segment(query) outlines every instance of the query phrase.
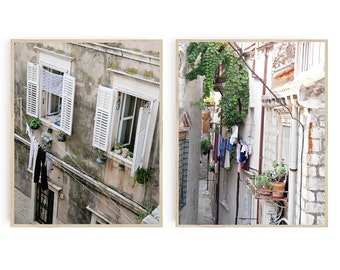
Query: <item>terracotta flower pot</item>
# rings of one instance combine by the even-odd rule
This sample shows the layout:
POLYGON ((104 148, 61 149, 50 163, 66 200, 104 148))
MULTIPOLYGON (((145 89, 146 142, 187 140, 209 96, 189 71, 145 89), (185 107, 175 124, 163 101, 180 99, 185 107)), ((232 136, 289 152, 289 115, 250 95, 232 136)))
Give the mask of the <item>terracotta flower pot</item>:
POLYGON ((272 192, 272 198, 274 198, 279 199, 284 198, 285 184, 284 182, 273 182, 272 185, 273 183, 272 192))

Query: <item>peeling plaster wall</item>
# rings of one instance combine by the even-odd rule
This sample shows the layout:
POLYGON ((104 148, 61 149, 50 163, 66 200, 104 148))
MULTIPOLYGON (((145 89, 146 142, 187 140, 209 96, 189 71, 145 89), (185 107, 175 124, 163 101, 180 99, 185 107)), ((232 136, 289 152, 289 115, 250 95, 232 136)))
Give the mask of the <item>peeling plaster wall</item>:
MULTIPOLYGON (((47 41, 43 43, 15 43, 13 48, 14 56, 13 68, 14 82, 14 115, 15 133, 28 141, 28 137, 25 133, 25 124, 31 117, 25 113, 26 103, 26 62, 38 63, 38 54, 34 46, 44 47, 54 51, 74 57, 71 66, 71 74, 76 80, 72 134, 64 143, 58 142, 56 138, 58 131, 54 129, 50 135, 53 140, 50 152, 81 171, 85 171, 89 175, 121 193, 125 196, 147 207, 156 208, 159 204, 159 142, 160 137, 158 127, 156 125, 150 158, 150 166, 155 169, 155 179, 145 185, 135 184, 131 179, 129 166, 123 172, 118 169, 116 159, 108 159, 107 164, 103 165, 96 163, 97 151, 92 145, 93 131, 97 91, 100 84, 109 87, 113 86, 112 73, 107 70, 113 67, 117 69, 122 68, 134 68, 141 76, 146 71, 153 71, 152 76, 159 81, 160 71, 160 66, 129 59, 108 53, 104 50, 100 51, 94 48, 80 46, 74 43, 52 42, 47 41)), ((60 202, 63 210, 60 210, 60 223, 90 223, 90 212, 85 208, 87 203, 95 207, 100 207, 108 216, 112 215, 111 206, 112 202, 103 196, 93 191, 86 190, 83 185, 66 175, 61 173, 60 185, 66 191, 64 200, 60 202)), ((15 187, 28 194, 28 189, 23 186, 28 177, 24 166, 27 153, 19 153, 19 148, 15 145, 18 163, 22 159, 15 172, 15 187)), ((49 126, 43 125, 39 130, 35 131, 35 137, 40 138, 42 132, 46 131, 49 126)), ((150 45, 149 51, 160 49, 159 42, 150 45)), ((122 221, 114 214, 111 219, 118 223, 122 221)), ((147 44, 143 44, 143 49, 147 49, 147 44)), ((53 181, 58 182, 58 178, 54 178, 53 181)), ((130 42, 131 47, 134 42, 130 42)), ((158 111, 157 122, 159 116, 158 111)))

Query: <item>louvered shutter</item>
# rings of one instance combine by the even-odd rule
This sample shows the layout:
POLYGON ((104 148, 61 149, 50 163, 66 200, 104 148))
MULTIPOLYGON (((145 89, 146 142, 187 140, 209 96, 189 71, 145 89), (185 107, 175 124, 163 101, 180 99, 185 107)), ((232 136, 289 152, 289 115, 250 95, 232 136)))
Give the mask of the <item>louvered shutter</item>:
POLYGON ((40 116, 39 115, 39 65, 29 62, 27 64, 27 83, 26 104, 26 113, 31 116, 36 117, 40 116))
POLYGON ((73 113, 74 102, 75 88, 75 78, 66 74, 64 74, 63 83, 61 111, 60 129, 66 133, 66 134, 71 135, 72 131, 73 113))
POLYGON ((131 172, 132 177, 136 171, 139 167, 147 167, 147 165, 148 157, 144 156, 149 124, 150 118, 150 108, 149 106, 147 107, 141 107, 139 110, 138 122, 137 126, 135 144, 134 146, 133 161, 131 172))
POLYGON ((104 151, 108 150, 109 139, 110 129, 110 125, 113 114, 113 107, 115 96, 117 91, 100 85, 98 89, 97 101, 95 117, 94 129, 93 142, 93 146, 98 148, 104 151))

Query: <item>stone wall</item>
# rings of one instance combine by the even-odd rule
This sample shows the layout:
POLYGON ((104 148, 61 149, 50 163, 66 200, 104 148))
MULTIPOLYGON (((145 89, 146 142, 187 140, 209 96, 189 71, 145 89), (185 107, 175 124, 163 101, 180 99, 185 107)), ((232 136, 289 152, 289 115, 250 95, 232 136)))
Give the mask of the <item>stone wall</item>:
MULTIPOLYGON (((301 217, 301 224, 310 225, 326 225, 326 201, 327 197, 326 190, 326 137, 325 114, 324 109, 318 109, 316 110, 312 110, 308 118, 309 120, 306 125, 305 135, 307 139, 305 143, 305 152, 307 152, 303 160, 303 170, 301 210, 302 210, 301 217)), ((300 207, 299 201, 297 206, 300 207)))

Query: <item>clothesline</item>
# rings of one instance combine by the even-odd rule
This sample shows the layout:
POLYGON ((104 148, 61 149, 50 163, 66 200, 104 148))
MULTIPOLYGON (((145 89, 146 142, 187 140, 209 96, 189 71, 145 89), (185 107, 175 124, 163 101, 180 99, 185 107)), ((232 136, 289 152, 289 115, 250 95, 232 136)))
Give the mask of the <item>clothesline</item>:
POLYGON ((230 162, 231 158, 231 152, 236 145, 236 155, 235 159, 238 165, 238 171, 240 172, 242 166, 246 167, 249 163, 249 158, 252 153, 252 149, 251 145, 244 142, 238 139, 238 126, 233 126, 232 131, 229 137, 224 137, 220 134, 216 133, 214 140, 214 156, 213 160, 215 163, 215 167, 218 163, 222 168, 229 169, 231 166, 230 162))

